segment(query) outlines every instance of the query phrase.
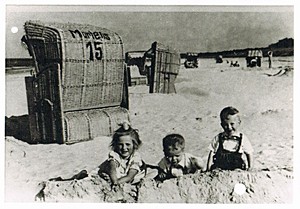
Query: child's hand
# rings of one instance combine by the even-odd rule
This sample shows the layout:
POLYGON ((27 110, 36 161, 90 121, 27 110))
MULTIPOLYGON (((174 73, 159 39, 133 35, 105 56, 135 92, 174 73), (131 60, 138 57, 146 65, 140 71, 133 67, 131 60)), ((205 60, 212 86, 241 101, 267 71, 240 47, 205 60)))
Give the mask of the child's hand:
POLYGON ((162 183, 163 181, 167 179, 168 176, 167 175, 165 172, 159 172, 155 178, 153 179, 156 180, 158 182, 162 183))
POLYGON ((174 177, 179 177, 183 176, 183 173, 182 169, 178 169, 174 168, 171 170, 171 172, 174 177))
POLYGON ((112 184, 111 187, 111 191, 116 192, 123 190, 122 189, 120 185, 121 184, 116 183, 114 184, 112 184))
POLYGON ((161 180, 163 180, 167 178, 167 174, 165 173, 159 173, 158 175, 158 179, 161 180))
POLYGON ((99 176, 104 179, 104 180, 109 181, 110 179, 109 175, 105 173, 99 173, 99 176))
POLYGON ((202 171, 204 170, 199 169, 197 170, 196 170, 195 174, 199 174, 205 171, 202 171))

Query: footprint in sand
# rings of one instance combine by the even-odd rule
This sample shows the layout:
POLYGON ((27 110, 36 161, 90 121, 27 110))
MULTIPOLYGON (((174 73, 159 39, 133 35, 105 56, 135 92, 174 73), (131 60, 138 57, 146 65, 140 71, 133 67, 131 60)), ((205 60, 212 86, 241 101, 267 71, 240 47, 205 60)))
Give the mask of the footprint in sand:
POLYGON ((258 153, 260 154, 269 156, 274 155, 278 152, 275 150, 263 150, 258 153))

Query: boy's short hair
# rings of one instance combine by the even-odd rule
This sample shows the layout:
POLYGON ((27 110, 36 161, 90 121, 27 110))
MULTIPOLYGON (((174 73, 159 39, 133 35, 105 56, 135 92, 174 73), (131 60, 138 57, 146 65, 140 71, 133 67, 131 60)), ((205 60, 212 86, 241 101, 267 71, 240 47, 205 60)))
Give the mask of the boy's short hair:
POLYGON ((168 156, 174 152, 179 151, 183 151, 185 147, 185 140, 183 136, 179 134, 169 134, 163 138, 163 148, 164 154, 168 156))
POLYGON ((235 108, 231 106, 227 106, 229 107, 225 107, 220 113, 220 117, 221 121, 223 121, 228 118, 228 115, 234 115, 239 113, 239 111, 235 108))

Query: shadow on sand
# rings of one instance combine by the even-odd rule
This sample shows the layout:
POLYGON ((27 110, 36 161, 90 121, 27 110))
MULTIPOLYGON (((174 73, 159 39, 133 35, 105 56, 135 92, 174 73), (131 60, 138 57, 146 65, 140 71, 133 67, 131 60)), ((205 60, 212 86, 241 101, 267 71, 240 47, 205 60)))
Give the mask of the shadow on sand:
POLYGON ((30 141, 29 119, 28 115, 20 115, 22 116, 17 116, 5 117, 5 136, 12 136, 15 138, 29 143, 30 141))

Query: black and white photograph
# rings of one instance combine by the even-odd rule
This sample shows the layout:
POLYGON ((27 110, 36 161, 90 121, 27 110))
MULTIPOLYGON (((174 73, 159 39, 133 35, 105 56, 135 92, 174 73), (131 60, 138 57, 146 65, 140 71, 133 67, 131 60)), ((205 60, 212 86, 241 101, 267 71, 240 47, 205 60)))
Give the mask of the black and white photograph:
POLYGON ((254 5, 124 5, 90 5, 66 4, 5 4, 5 74, 3 99, 5 104, 4 169, 4 203, 127 203, 239 204, 292 204, 297 200, 295 194, 295 166, 294 105, 294 4, 254 5))

